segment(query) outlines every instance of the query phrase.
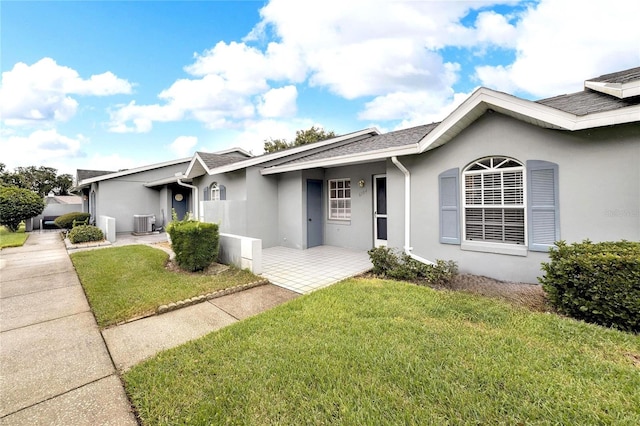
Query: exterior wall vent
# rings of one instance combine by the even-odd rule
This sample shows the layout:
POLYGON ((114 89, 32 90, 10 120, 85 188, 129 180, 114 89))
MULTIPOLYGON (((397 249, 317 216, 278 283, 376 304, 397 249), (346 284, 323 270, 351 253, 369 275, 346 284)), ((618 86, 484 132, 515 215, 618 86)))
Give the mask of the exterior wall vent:
POLYGON ((148 215, 134 215, 134 228, 133 235, 145 235, 153 233, 155 230, 155 215, 151 215, 147 214, 148 215))

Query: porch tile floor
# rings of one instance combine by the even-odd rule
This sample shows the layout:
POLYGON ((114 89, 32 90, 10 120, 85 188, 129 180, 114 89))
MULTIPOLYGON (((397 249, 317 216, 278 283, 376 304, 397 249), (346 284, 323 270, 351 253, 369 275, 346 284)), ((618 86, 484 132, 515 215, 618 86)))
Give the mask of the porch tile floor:
POLYGON ((318 246, 306 250, 302 250, 283 247, 273 247, 262 250, 262 263, 263 271, 262 275, 274 284, 299 293, 305 294, 330 285, 341 280, 364 272, 372 268, 367 252, 330 246, 318 246))

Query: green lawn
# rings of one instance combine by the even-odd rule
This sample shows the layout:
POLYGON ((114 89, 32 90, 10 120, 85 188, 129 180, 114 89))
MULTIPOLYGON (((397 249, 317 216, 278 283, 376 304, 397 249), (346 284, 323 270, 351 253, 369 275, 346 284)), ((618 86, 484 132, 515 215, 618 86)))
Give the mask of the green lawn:
POLYGON ((142 245, 133 245, 72 253, 70 257, 75 267, 99 326, 104 327, 154 311, 161 305, 186 299, 218 290, 255 281, 260 279, 249 272, 232 268, 217 275, 190 274, 170 271, 164 267, 169 257, 166 253, 158 249, 142 245))
POLYGON ((14 233, 10 232, 6 227, 0 225, 0 248, 11 247, 17 247, 22 246, 28 237, 28 234, 25 233, 25 229, 24 225, 21 225, 18 231, 14 233))
POLYGON ((145 425, 272 424, 286 425, 317 424, 371 425, 386 424, 599 424, 640 425, 640 337, 543 313, 536 313, 478 296, 432 289, 398 282, 369 279, 352 279, 313 293, 169 351, 131 369, 124 376, 127 391, 145 425))

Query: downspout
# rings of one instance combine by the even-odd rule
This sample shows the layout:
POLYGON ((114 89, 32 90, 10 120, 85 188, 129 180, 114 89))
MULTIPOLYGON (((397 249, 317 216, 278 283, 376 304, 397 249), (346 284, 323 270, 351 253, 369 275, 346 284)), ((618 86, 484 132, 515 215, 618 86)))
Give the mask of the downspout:
POLYGON ((406 167, 398 160, 396 156, 391 157, 391 159, 394 164, 404 175, 405 188, 404 191, 405 203, 404 210, 405 214, 404 221, 405 225, 404 248, 405 253, 413 259, 426 264, 436 264, 433 262, 411 253, 413 249, 410 244, 411 228, 411 178, 410 173, 406 167))
POLYGON ((198 220, 200 220, 198 213, 199 213, 199 205, 198 190, 197 186, 196 186, 182 182, 180 178, 178 178, 177 181, 178 185, 192 189, 192 191, 194 203, 193 210, 194 208, 194 217, 198 220))

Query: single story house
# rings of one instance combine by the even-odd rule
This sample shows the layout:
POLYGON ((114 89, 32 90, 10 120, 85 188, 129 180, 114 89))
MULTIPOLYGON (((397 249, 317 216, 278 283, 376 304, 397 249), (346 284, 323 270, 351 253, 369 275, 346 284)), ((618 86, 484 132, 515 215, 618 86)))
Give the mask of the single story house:
POLYGON ((76 195, 55 195, 51 193, 44 198, 45 207, 44 210, 41 214, 26 221, 26 230, 31 231, 35 229, 56 228, 55 224, 51 226, 49 223, 59 216, 73 212, 82 211, 82 198, 76 195))
POLYGON ((402 249, 420 261, 457 260, 461 271, 507 280, 535 283, 548 250, 557 240, 575 241, 640 240, 640 67, 586 80, 582 91, 533 102, 487 88, 478 89, 443 121, 382 134, 376 129, 366 129, 317 143, 254 157, 240 149, 213 153, 196 152, 192 158, 82 179, 78 173, 78 187, 88 200, 84 207, 94 215, 116 216, 118 232, 132 231, 134 214, 147 213, 166 216, 171 208, 190 211, 201 220, 220 223, 221 231, 261 239, 263 247, 284 246, 303 250, 321 244, 365 250, 381 245, 402 249))

